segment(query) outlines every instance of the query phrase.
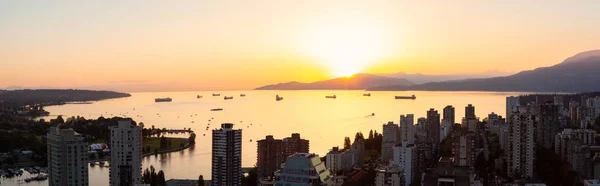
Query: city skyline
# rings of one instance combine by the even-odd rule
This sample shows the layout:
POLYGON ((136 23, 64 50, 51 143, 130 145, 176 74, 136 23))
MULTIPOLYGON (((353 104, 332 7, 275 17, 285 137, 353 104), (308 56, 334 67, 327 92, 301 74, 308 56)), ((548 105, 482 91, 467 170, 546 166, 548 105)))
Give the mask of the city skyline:
POLYGON ((444 5, 433 1, 426 2, 382 1, 369 3, 329 1, 309 1, 297 3, 271 1, 251 2, 220 1, 165 3, 156 1, 138 2, 106 2, 100 3, 56 1, 50 2, 6 1, 0 3, 0 23, 7 28, 0 31, 0 54, 0 64, 6 72, 0 75, 0 87, 20 86, 28 87, 86 88, 128 91, 222 90, 249 89, 268 84, 291 81, 309 82, 358 73, 383 73, 468 74, 496 71, 515 72, 553 65, 576 53, 596 49, 600 39, 595 33, 600 32, 600 27, 594 22, 599 13, 593 8, 599 6, 597 1, 573 2, 547 2, 542 6, 535 2, 476 2, 462 1, 444 5))

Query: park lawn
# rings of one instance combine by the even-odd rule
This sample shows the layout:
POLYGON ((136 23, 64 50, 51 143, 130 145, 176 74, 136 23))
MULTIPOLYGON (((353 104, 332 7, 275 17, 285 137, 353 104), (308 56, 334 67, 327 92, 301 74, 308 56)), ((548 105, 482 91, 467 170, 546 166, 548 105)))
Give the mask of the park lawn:
POLYGON ((176 148, 180 147, 181 142, 182 143, 185 144, 189 141, 188 140, 187 138, 167 138, 167 140, 170 140, 170 144, 168 149, 159 149, 160 145, 160 138, 158 137, 152 137, 150 138, 144 138, 143 141, 143 148, 146 149, 149 145, 150 147, 150 152, 154 152, 155 149, 162 150, 167 150, 176 148))

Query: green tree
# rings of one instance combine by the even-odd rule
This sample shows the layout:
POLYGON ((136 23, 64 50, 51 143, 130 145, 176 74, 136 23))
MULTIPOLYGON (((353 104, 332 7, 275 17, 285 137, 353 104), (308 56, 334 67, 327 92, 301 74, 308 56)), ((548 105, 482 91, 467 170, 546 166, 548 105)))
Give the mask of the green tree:
POLYGON ((203 175, 200 175, 198 179, 198 183, 197 186, 204 186, 205 184, 204 185, 204 180, 203 175))

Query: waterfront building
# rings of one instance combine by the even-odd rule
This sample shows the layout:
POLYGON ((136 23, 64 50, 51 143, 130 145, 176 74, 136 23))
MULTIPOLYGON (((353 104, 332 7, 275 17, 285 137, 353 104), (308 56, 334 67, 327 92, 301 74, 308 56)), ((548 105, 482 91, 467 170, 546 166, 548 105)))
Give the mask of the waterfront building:
POLYGON ((233 124, 229 123, 223 123, 220 129, 216 129, 212 131, 212 173, 211 186, 230 186, 241 185, 241 164, 242 160, 241 156, 242 148, 242 129, 233 129, 233 124))
POLYGON ((138 126, 129 120, 118 121, 118 125, 110 127, 111 132, 110 137, 111 142, 110 173, 110 186, 128 186, 142 183, 141 182, 142 168, 142 130, 143 126, 138 126))
POLYGON ((321 161, 320 157, 314 154, 302 153, 297 153, 288 157, 285 163, 280 167, 282 168, 275 173, 275 186, 301 186, 324 185, 333 185, 334 181, 333 176, 330 170, 326 168, 325 164, 321 161))
POLYGON ((64 186, 68 185, 77 186, 85 186, 89 185, 88 180, 88 156, 87 152, 88 148, 87 143, 84 142, 84 137, 72 129, 59 129, 60 125, 57 127, 51 127, 47 135, 47 147, 48 169, 48 177, 49 175, 48 184, 50 186, 64 186))
POLYGON ((256 163, 257 169, 257 176, 260 181, 265 180, 272 180, 275 172, 280 168, 281 164, 285 161, 287 157, 284 157, 282 149, 283 149, 282 144, 283 143, 281 139, 274 139, 272 135, 268 135, 262 140, 257 141, 257 165, 256 163))

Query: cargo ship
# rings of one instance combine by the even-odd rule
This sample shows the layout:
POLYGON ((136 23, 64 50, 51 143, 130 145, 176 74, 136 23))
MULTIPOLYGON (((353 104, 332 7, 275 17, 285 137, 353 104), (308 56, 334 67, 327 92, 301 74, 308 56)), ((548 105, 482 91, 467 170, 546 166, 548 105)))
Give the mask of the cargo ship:
POLYGON ((212 94, 212 96, 220 96, 220 94, 212 94))
POLYGON ((240 94, 240 97, 245 97, 247 95, 243 94, 240 94))
POLYGON ((213 108, 215 109, 211 109, 211 111, 221 111, 224 109, 220 108, 213 108))
POLYGON ((326 96, 326 98, 336 99, 336 95, 332 95, 334 96, 326 96))
POLYGON ((416 96, 414 95, 410 96, 395 96, 395 99, 414 99, 412 100, 416 99, 416 96))
POLYGON ((225 96, 224 96, 224 100, 233 99, 232 95, 231 97, 225 96))
POLYGON ((165 98, 157 98, 156 97, 155 102, 171 102, 172 100, 172 98, 167 98, 169 97, 165 98))
POLYGON ((367 93, 363 94, 363 96, 371 96, 371 94, 370 93, 367 93))

